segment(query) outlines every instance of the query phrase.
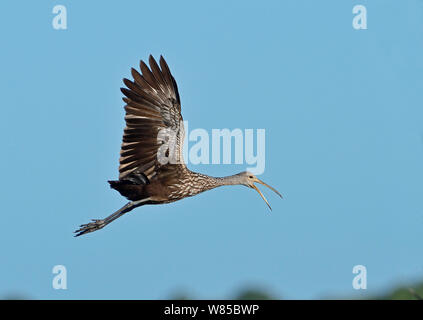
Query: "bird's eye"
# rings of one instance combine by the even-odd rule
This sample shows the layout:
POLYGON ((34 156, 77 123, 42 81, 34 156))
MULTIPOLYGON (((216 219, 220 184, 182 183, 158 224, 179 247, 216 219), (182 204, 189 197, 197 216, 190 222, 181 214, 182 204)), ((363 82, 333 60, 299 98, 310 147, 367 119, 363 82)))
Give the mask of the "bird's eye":
POLYGON ((254 176, 250 176, 248 177, 252 179, 253 177, 254 176))

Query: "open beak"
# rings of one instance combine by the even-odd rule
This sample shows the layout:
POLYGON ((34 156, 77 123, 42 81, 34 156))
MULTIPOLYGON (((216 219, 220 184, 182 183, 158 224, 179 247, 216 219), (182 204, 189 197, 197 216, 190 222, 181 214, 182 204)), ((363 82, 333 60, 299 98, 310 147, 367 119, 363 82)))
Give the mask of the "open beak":
MULTIPOLYGON (((282 195, 275 189, 269 185, 265 183, 257 178, 253 181, 263 185, 267 187, 273 191, 282 198, 282 195)), ((260 195, 262 198, 266 203, 270 209, 271 211, 272 209, 271 207, 267 200, 259 189, 254 185, 252 185, 252 188, 256 190, 260 195)))

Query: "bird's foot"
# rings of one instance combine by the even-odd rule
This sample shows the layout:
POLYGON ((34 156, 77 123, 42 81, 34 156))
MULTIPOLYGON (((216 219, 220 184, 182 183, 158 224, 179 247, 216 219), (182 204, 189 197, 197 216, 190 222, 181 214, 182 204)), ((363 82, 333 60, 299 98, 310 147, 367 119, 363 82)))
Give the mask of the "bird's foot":
POLYGON ((93 232, 98 230, 104 227, 107 223, 102 219, 92 219, 93 222, 91 222, 87 224, 80 225, 80 228, 77 230, 73 232, 76 233, 75 237, 77 237, 87 233, 93 232))

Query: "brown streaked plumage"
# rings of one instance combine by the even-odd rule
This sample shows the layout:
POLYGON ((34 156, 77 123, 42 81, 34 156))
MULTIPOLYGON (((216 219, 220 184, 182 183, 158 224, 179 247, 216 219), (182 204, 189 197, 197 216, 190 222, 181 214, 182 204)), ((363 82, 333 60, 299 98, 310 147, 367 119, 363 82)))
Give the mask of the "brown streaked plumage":
POLYGON ((150 54, 149 61, 150 69, 142 60, 140 64, 141 74, 133 68, 131 71, 134 81, 123 79, 126 88, 121 88, 124 98, 126 115, 125 116, 126 126, 124 130, 119 162, 119 181, 109 181, 111 188, 116 190, 130 201, 122 208, 104 219, 95 219, 90 223, 82 225, 74 232, 78 236, 98 230, 124 214, 137 207, 147 204, 159 204, 173 202, 223 185, 245 185, 257 191, 270 208, 269 203, 254 183, 259 183, 268 187, 281 197, 280 193, 248 172, 242 172, 231 176, 219 178, 209 176, 191 171, 186 167, 182 155, 184 135, 183 119, 181 113, 181 105, 177 85, 164 58, 160 57, 160 67, 150 54))

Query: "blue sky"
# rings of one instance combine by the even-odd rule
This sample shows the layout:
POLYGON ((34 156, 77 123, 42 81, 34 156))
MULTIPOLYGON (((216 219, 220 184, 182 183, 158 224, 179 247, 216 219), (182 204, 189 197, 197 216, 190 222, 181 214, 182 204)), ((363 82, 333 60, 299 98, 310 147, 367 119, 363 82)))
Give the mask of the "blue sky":
MULTIPOLYGON (((331 295, 358 296, 423 278, 422 232, 423 226, 423 101, 423 2, 418 0, 396 1, 292 1, 215 1, 206 3, 195 1, 122 1, 108 4, 103 1, 25 1, 1 3, 0 98, 1 184, 2 206, 0 296, 17 293, 36 299, 148 299, 167 298, 176 292, 184 292, 198 298, 227 298, 246 286, 262 287, 280 297, 313 299, 331 295), (194 128, 264 128, 266 132, 266 169, 261 178, 283 193, 283 200, 264 189, 273 208, 272 214, 256 193, 243 187, 221 188, 169 205, 140 207, 97 233, 73 239, 72 230, 93 218, 103 218, 127 202, 108 186, 106 180, 116 179, 124 116, 121 94, 122 78, 130 76, 130 69, 150 55, 164 55, 179 85, 184 119, 194 128), (368 267, 367 292, 352 289, 352 266, 360 264, 368 267), (352 29, 352 7, 358 3, 367 6, 368 30, 352 29), (68 290, 52 289, 52 267, 59 264, 67 266, 68 290), (58 3, 67 6, 68 30, 54 30, 52 7, 58 3)), ((246 165, 191 165, 190 169, 217 176, 243 171, 246 165)))

